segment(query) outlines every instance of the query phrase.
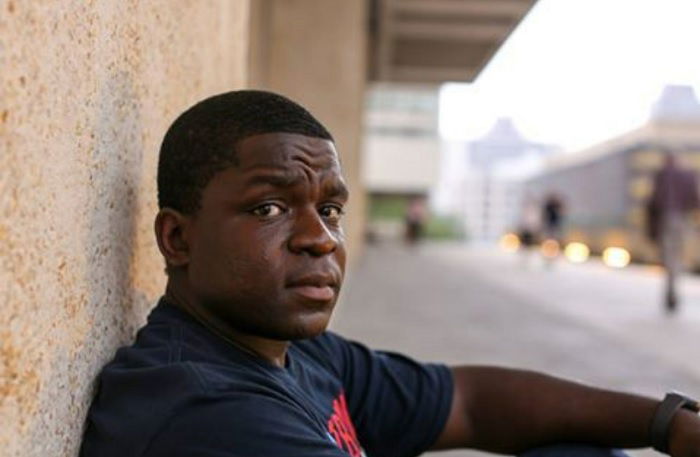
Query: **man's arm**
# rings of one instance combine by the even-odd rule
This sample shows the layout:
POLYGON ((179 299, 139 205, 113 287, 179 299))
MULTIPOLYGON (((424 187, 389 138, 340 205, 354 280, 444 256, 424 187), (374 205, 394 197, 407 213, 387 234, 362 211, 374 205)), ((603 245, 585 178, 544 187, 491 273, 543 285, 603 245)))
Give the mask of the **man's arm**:
MULTIPOLYGON (((628 448, 650 446, 649 428, 659 401, 644 397, 599 389, 534 372, 491 367, 465 367, 453 367, 454 393, 451 412, 446 425, 434 448, 439 449, 467 447, 502 453, 515 453, 551 443, 588 443, 602 446, 628 448)), ((680 411, 673 420, 669 438, 671 454, 678 457, 700 456, 700 419, 690 412, 680 411)))

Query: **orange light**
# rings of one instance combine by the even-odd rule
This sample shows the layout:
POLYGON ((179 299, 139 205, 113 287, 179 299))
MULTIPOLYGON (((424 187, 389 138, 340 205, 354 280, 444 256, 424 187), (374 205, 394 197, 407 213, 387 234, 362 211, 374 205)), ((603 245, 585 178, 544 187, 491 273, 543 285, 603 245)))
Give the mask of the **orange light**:
POLYGON ((560 252, 560 246, 558 241, 554 239, 547 239, 542 242, 540 249, 543 256, 549 258, 553 258, 558 256, 560 252))
POLYGON ((518 236, 512 233, 507 233, 501 238, 499 244, 502 249, 507 252, 514 252, 519 249, 521 244, 520 240, 518 236))

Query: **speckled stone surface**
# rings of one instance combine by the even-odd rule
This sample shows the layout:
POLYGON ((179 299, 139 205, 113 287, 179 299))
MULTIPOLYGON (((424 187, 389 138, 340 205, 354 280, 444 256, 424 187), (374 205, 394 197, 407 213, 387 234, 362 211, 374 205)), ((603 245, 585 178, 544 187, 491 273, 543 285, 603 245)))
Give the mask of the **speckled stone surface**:
POLYGON ((246 79, 248 0, 50 1, 0 0, 0 455, 29 457, 71 456, 77 453, 84 415, 92 393, 95 374, 118 346, 130 340, 164 285, 163 267, 152 236, 152 222, 156 207, 155 176, 158 146, 167 126, 181 110, 209 94, 242 87, 246 79))

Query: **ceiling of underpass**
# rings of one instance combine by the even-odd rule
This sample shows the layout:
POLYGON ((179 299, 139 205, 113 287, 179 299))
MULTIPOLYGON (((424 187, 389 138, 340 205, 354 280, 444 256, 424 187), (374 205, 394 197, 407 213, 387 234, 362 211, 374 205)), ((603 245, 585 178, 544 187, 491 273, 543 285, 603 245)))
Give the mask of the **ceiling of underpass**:
POLYGON ((474 80, 537 0, 373 0, 370 15, 370 46, 371 52, 370 81, 434 83, 449 81, 470 82, 474 80))

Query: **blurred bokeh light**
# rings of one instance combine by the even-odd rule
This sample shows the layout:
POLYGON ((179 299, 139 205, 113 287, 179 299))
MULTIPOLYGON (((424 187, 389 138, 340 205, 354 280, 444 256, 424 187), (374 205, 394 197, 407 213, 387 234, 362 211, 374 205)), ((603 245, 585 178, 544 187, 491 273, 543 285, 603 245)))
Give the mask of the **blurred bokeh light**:
POLYGON ((630 262, 631 258, 629 251, 623 248, 619 247, 607 247, 603 252, 603 262, 608 266, 614 268, 623 268, 627 266, 630 262))
POLYGON ((566 245, 564 252, 565 257, 572 263, 582 263, 588 260, 590 254, 590 250, 586 244, 579 242, 571 242, 566 245))

